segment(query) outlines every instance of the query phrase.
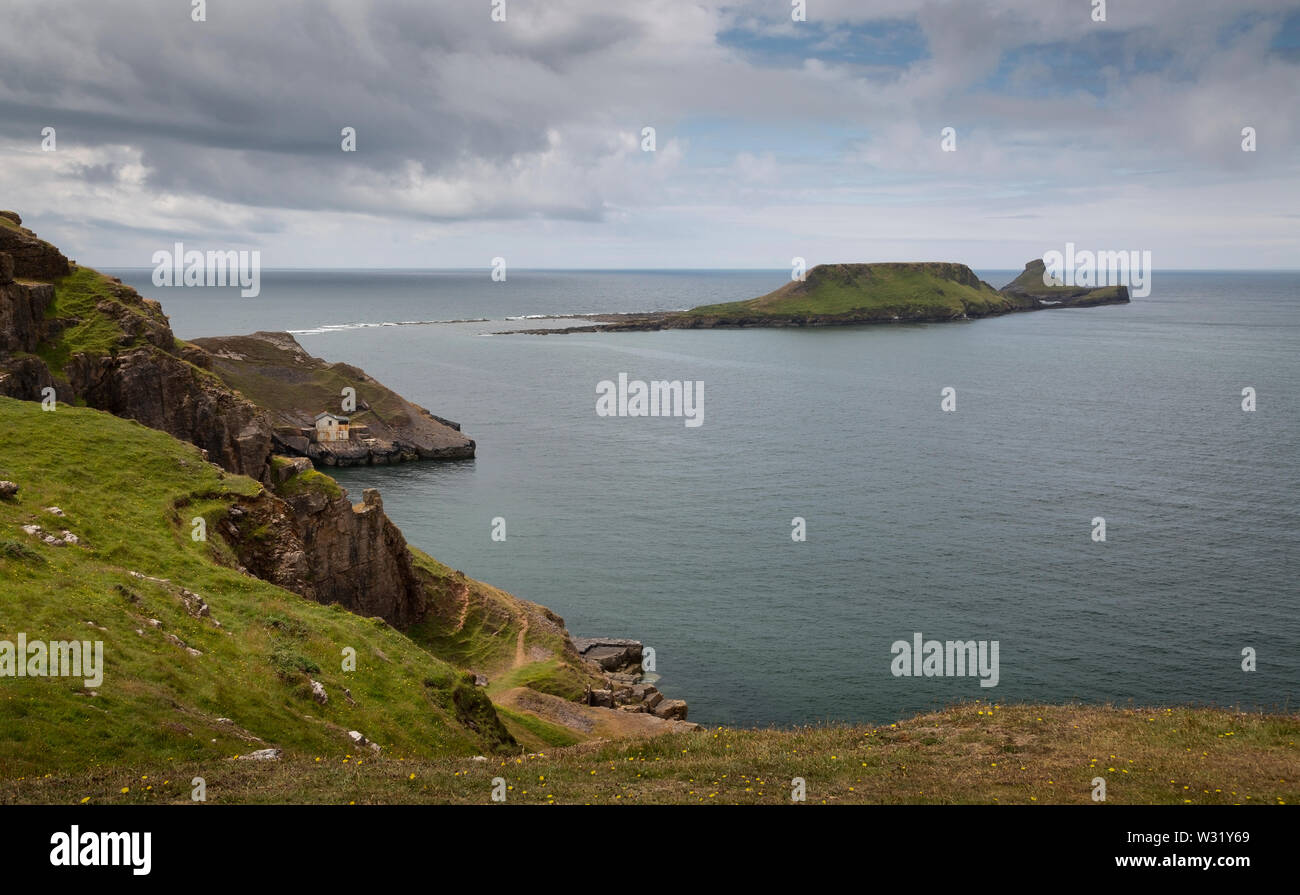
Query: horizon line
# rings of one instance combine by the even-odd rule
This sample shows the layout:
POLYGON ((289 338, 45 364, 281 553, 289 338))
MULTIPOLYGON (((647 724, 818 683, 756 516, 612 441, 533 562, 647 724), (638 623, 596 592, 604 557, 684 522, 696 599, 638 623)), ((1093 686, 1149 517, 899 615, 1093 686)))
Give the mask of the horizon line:
MULTIPOLYGON (((762 267, 538 267, 520 266, 510 268, 511 271, 548 272, 750 272, 758 273, 777 272, 788 273, 789 267, 766 268, 762 267)), ((304 266, 264 267, 261 271, 398 271, 421 272, 492 272, 493 267, 418 267, 304 266)), ((1161 271, 1175 273, 1261 272, 1300 273, 1300 267, 1283 267, 1160 268, 1161 271)), ((109 270, 134 271, 154 271, 157 266, 88 265, 77 262, 78 266, 109 270)), ((966 264, 972 269, 995 270, 999 271, 1022 270, 1024 266, 1018 267, 984 266, 966 264)), ((827 264, 950 263, 963 262, 823 262, 827 264)))

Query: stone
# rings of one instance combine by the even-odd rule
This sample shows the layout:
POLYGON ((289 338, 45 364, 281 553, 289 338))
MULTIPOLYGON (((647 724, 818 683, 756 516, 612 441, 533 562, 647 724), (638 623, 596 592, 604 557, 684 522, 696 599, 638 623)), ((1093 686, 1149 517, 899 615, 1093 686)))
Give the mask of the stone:
POLYGON ((328 701, 328 697, 324 687, 319 681, 310 680, 313 700, 324 706, 328 701))
POLYGON ((19 485, 14 482, 7 480, 0 480, 0 499, 7 499, 15 497, 19 490, 19 485))
POLYGON ((268 760, 279 760, 283 754, 281 749, 276 748, 268 748, 259 750, 237 757, 241 760, 263 761, 268 760))
POLYGON ((641 666, 643 646, 639 641, 614 638, 573 638, 572 643, 583 658, 594 662, 605 672, 636 674, 641 673, 641 666))
POLYGON ((684 700, 674 699, 666 699, 659 703, 652 709, 652 713, 658 717, 668 719, 685 721, 687 716, 687 704, 684 700))

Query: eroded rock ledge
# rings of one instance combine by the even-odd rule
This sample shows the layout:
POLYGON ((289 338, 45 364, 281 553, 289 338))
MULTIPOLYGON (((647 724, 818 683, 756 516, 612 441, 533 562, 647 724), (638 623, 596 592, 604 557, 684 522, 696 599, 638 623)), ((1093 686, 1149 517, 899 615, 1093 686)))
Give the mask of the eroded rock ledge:
POLYGON ((583 659, 592 664, 605 681, 606 688, 586 688, 583 701, 588 705, 609 708, 631 713, 648 713, 665 720, 686 721, 688 706, 684 700, 665 698, 648 678, 643 667, 643 644, 636 640, 616 638, 572 638, 573 645, 583 659))

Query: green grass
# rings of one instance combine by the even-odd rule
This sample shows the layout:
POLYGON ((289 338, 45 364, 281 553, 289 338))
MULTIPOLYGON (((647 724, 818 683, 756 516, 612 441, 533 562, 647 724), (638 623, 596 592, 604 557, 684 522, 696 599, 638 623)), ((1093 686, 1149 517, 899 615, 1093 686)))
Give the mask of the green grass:
POLYGON ((237 352, 244 357, 244 361, 234 361, 218 356, 214 356, 214 370, 221 380, 251 401, 268 410, 279 425, 308 425, 317 410, 339 410, 342 389, 349 386, 361 393, 370 409, 360 409, 349 414, 354 424, 363 425, 378 419, 395 426, 410 425, 408 409, 400 396, 376 382, 364 379, 360 370, 344 363, 302 363, 299 356, 263 339, 245 336, 233 336, 216 339, 198 339, 195 344, 215 352, 223 349, 237 352))
POLYGON ((703 306, 687 311, 688 315, 702 317, 792 317, 854 315, 915 317, 919 316, 942 317, 995 312, 1016 307, 1015 302, 978 280, 962 265, 939 263, 890 263, 880 264, 820 265, 809 271, 805 282, 792 282, 767 295, 746 301, 703 306))
MULTIPOLYGON (((143 340, 128 337, 121 327, 111 316, 100 312, 95 308, 100 302, 109 301, 120 305, 113 293, 111 282, 101 274, 89 268, 78 267, 70 275, 54 280, 55 298, 46 316, 61 318, 70 322, 55 339, 40 346, 37 352, 53 372, 58 373, 74 353, 83 352, 94 355, 109 355, 141 345, 143 340)), ((130 309, 130 313, 139 313, 134 309, 130 309)))
POLYGON ((580 699, 584 693, 584 686, 592 683, 590 677, 577 668, 558 657, 531 663, 512 669, 490 681, 488 691, 493 694, 517 687, 525 687, 572 701, 580 699))
MULTIPOLYGON (((332 478, 314 469, 309 469, 292 476, 275 487, 276 494, 282 497, 289 497, 309 493, 320 493, 333 500, 343 497, 344 492, 341 486, 332 478)), ((285 465, 285 459, 277 456, 272 458, 273 469, 285 465)))
POLYGON ((196 448, 141 425, 100 412, 63 406, 44 413, 39 404, 2 398, 0 424, 8 435, 0 457, 0 477, 20 483, 18 498, 0 502, 0 568, 0 634, 11 640, 24 631, 30 640, 103 640, 106 677, 93 696, 78 678, 0 678, 0 776, 91 772, 97 768, 219 759, 272 744, 295 756, 343 756, 354 750, 345 732, 356 728, 394 755, 425 756, 485 753, 503 742, 496 732, 463 724, 464 707, 455 702, 462 674, 401 633, 333 606, 322 606, 237 571, 214 526, 236 498, 257 495, 260 485, 204 462, 196 448), (84 541, 81 546, 51 547, 21 532, 32 521, 55 533, 68 528, 84 541), (181 586, 199 594, 210 604, 211 619, 191 618, 179 597, 181 586), (308 672, 325 686, 330 698, 324 707, 310 700, 308 672), (193 517, 208 519, 208 541, 191 539, 193 517), (342 671, 343 648, 356 650, 357 671, 342 671), (195 657, 166 640, 169 633, 203 654, 195 657), (131 576, 131 571, 171 581, 163 584, 131 576), (65 510, 62 519, 44 509, 52 505, 65 510), (355 706, 343 697, 350 688, 355 706))
POLYGON ((564 748, 539 748, 536 754, 487 760, 335 757, 265 764, 234 762, 187 762, 177 766, 136 763, 81 772, 0 782, 0 802, 188 803, 191 777, 204 776, 210 802, 490 804, 494 777, 507 781, 506 804, 730 804, 807 805, 870 803, 1095 804, 1092 779, 1105 778, 1108 804, 1295 804, 1300 797, 1297 743, 1300 719, 1202 708, 1142 710, 1076 706, 995 706, 973 702, 881 727, 840 725, 774 730, 712 729, 642 741, 599 742, 564 748), (792 802, 792 780, 804 779, 806 802, 792 802))

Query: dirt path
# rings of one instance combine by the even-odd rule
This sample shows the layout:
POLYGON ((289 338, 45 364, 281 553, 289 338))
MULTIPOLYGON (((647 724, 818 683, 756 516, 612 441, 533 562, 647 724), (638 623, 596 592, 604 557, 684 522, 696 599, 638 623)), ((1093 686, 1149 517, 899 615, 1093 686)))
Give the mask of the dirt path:
POLYGON ((528 663, 525 641, 526 635, 529 629, 529 620, 526 614, 522 618, 522 625, 517 637, 515 656, 513 668, 518 668, 528 663))

